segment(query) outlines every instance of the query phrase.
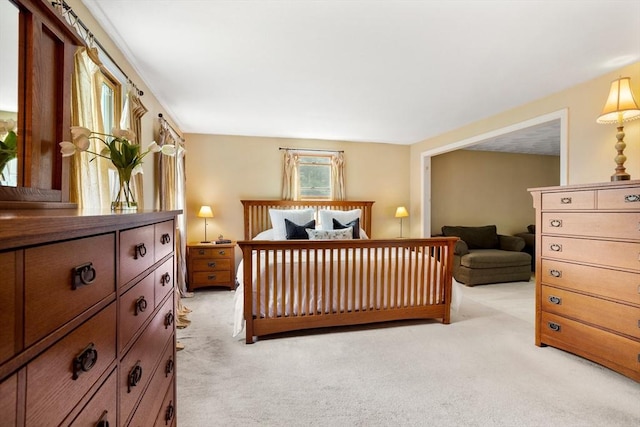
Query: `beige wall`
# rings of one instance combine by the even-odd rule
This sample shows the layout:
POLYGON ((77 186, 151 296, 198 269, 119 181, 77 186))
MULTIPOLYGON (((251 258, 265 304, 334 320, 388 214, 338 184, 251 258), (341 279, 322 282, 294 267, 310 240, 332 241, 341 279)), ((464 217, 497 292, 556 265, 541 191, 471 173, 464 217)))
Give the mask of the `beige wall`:
POLYGON ((232 239, 243 239, 242 199, 279 199, 281 195, 282 163, 282 153, 278 147, 344 150, 347 198, 353 200, 374 200, 372 236, 379 238, 396 237, 399 233, 399 222, 393 216, 398 205, 409 204, 409 177, 408 168, 410 147, 402 145, 274 138, 188 134, 186 138, 187 237, 189 241, 201 241, 204 237, 204 220, 196 216, 198 208, 205 203, 213 206, 215 218, 208 220, 207 238, 211 239, 221 234, 232 239))
POLYGON ((456 225, 473 226, 495 224, 501 234, 513 234, 526 231, 526 226, 535 223, 535 213, 530 195, 526 188, 559 185, 559 157, 462 150, 458 150, 433 157, 431 161, 432 196, 431 229, 433 234, 439 234, 443 225, 456 225))
MULTIPOLYGON (((607 73, 596 79, 578 84, 571 88, 533 102, 412 145, 410 157, 410 176, 411 212, 413 216, 411 223, 411 235, 420 237, 423 226, 421 219, 422 181, 422 152, 441 147, 564 109, 568 109, 568 184, 592 183, 609 181, 615 167, 614 159, 616 152, 614 148, 616 130, 614 125, 597 124, 596 119, 602 110, 608 94, 611 81, 621 76, 631 77, 632 88, 636 96, 640 96, 640 61, 612 72, 607 73)), ((640 120, 625 123, 627 148, 624 153, 629 157, 625 165, 633 180, 640 178, 640 120)))

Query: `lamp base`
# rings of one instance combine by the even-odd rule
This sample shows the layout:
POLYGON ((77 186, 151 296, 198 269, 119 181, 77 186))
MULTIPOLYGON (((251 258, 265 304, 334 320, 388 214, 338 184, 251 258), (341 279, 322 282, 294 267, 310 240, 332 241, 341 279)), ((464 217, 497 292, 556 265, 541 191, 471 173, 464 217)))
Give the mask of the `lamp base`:
POLYGON ((620 181, 630 180, 630 175, 625 173, 626 174, 615 174, 611 176, 611 182, 620 181))
POLYGON ((202 241, 199 243, 213 243, 210 241, 202 241))

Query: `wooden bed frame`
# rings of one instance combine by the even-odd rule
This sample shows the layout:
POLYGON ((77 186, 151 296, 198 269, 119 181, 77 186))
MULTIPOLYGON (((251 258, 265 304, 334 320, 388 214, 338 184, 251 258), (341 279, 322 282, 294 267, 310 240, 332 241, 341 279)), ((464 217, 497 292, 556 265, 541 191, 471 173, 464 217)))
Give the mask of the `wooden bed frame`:
POLYGON ((244 311, 246 343, 254 343, 254 337, 289 331, 335 326, 340 326, 409 319, 440 319, 445 324, 450 323, 450 311, 452 280, 453 250, 457 237, 413 239, 295 240, 276 241, 252 240, 259 232, 272 228, 268 209, 316 209, 316 214, 320 209, 349 210, 358 208, 362 210, 361 226, 370 238, 372 201, 310 201, 242 200, 244 208, 245 240, 237 242, 243 253, 243 269, 244 311), (328 274, 313 261, 321 260, 341 264, 328 274), (301 259, 292 267, 286 267, 286 260, 301 259), (266 270, 264 275, 254 278, 254 271, 266 270), (253 307, 273 307, 262 310, 253 307), (310 288, 309 282, 317 284, 310 288))

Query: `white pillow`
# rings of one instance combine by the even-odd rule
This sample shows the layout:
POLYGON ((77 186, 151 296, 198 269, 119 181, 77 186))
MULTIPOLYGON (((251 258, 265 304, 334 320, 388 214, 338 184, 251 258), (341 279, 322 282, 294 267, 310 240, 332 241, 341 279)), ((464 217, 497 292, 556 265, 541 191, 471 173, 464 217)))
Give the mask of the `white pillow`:
POLYGON ((361 209, 354 209, 349 211, 331 210, 319 210, 319 229, 324 230, 333 230, 333 220, 334 218, 342 224, 346 224, 356 219, 361 217, 361 209))
POLYGON ((274 230, 272 229, 267 229, 257 234, 253 239, 254 240, 273 240, 274 234, 274 230))
POLYGON ((349 228, 334 230, 318 230, 307 228, 306 227, 306 231, 309 237, 309 240, 348 240, 352 239, 352 229, 350 226, 349 228))
POLYGON ((313 220, 314 220, 314 209, 293 209, 289 210, 277 209, 270 209, 269 213, 274 233, 272 240, 286 240, 286 233, 285 218, 299 225, 305 224, 313 220))

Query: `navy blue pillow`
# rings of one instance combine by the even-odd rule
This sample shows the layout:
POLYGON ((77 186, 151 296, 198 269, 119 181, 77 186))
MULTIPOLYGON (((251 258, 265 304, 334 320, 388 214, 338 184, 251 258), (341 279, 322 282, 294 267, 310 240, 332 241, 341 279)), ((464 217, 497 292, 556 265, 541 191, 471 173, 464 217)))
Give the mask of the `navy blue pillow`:
POLYGON ((308 228, 315 229, 315 219, 303 225, 298 225, 291 221, 285 218, 286 238, 289 240, 309 239, 308 235, 305 229, 308 228))
POLYGON ((351 227, 352 229, 352 235, 353 239, 360 239, 360 235, 359 233, 360 229, 359 218, 357 218, 354 220, 346 224, 343 224, 334 218, 333 219, 333 229, 343 229, 351 227))

